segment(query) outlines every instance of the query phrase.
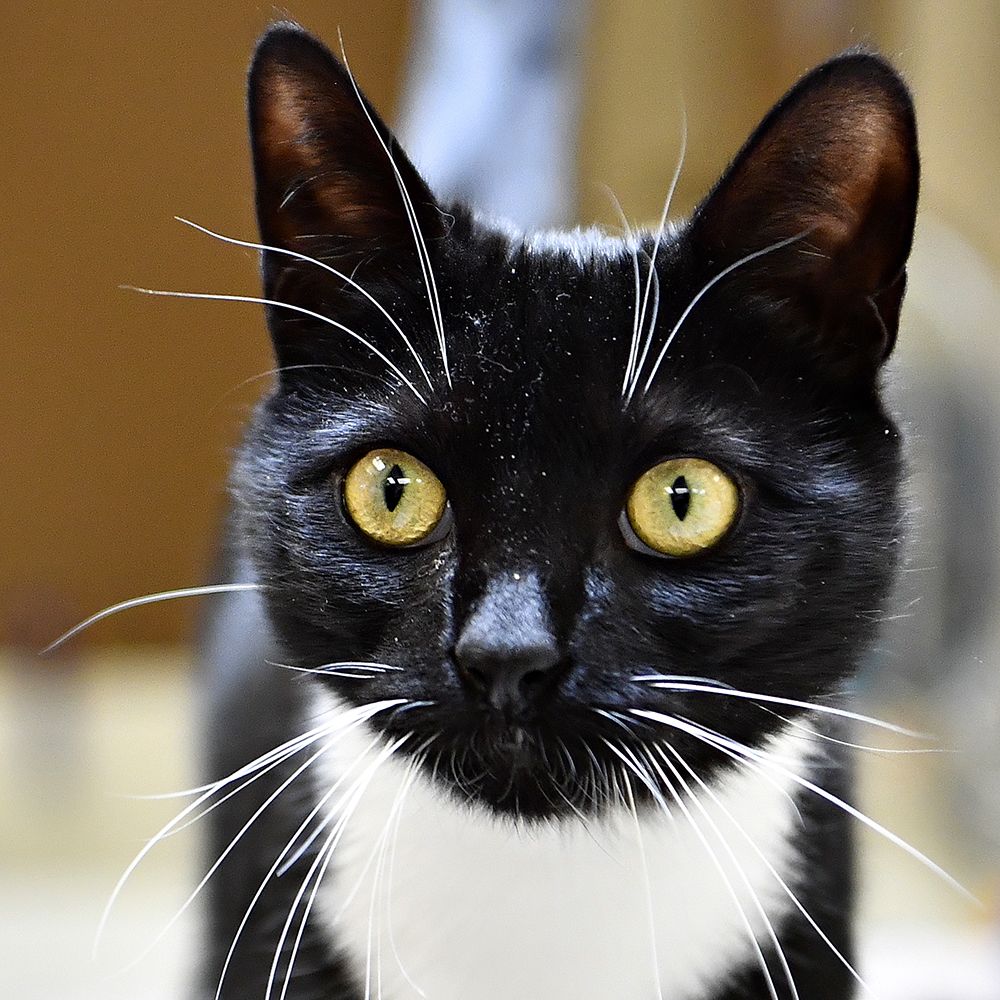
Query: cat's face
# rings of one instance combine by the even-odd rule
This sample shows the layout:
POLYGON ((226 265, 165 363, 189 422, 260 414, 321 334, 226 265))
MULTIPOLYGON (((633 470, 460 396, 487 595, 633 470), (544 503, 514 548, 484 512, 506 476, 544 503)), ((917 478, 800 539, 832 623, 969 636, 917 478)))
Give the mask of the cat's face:
POLYGON ((250 551, 287 664, 311 669, 348 704, 390 703, 371 721, 457 797, 525 818, 596 812, 628 795, 650 797, 672 769, 689 767, 703 777, 733 755, 726 741, 756 745, 780 722, 773 706, 733 691, 804 701, 824 699, 848 676, 873 632, 892 572, 899 520, 897 435, 877 400, 877 372, 894 339, 917 192, 913 124, 906 93, 880 61, 856 55, 824 67, 797 88, 764 124, 690 223, 665 233, 613 239, 589 233, 527 238, 490 226, 461 209, 441 209, 334 59, 304 34, 284 26, 265 36, 252 69, 250 107, 263 243, 265 292, 276 303, 269 316, 281 370, 277 389, 259 408, 234 478, 250 551))

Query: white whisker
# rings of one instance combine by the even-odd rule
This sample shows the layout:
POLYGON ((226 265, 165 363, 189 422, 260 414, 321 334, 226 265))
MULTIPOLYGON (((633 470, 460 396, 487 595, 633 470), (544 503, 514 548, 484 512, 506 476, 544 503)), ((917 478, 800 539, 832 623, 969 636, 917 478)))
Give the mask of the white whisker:
POLYGON ((215 594, 263 589, 262 585, 253 583, 226 583, 178 589, 160 592, 130 599, 111 606, 89 617, 72 628, 42 650, 39 655, 43 656, 55 650, 89 627, 117 613, 139 607, 165 601, 189 597, 205 596, 215 594))
MULTIPOLYGON (((768 937, 774 949, 791 992, 793 1000, 799 1000, 799 993, 778 936, 764 906, 761 901, 750 880, 743 870, 729 841, 712 818, 704 804, 694 793, 690 785, 677 768, 664 754, 662 747, 658 745, 656 749, 673 776, 687 794, 687 799, 694 804, 732 862, 750 895, 754 906, 763 922, 768 937)), ((682 755, 667 741, 664 746, 680 761, 687 767, 682 755)), ((770 974, 764 963, 763 956, 758 950, 758 955, 765 977, 770 981, 770 974)), ((660 770, 650 755, 650 764, 660 770)), ((774 872, 773 866, 764 858, 765 863, 774 872)), ((663 778, 667 777, 660 772, 663 778)))
POLYGON ((875 727, 918 740, 932 740, 932 736, 912 731, 880 719, 839 707, 755 692, 744 691, 715 681, 703 681, 699 679, 675 678, 658 675, 632 677, 634 682, 649 682, 650 686, 666 690, 708 693, 743 699, 755 702, 776 704, 843 718, 875 727))
POLYGON ((416 397, 425 406, 427 401, 401 369, 373 344, 350 328, 328 316, 294 304, 264 297, 211 293, 201 293, 143 288, 138 286, 122 285, 124 289, 155 296, 214 301, 239 302, 269 306, 289 310, 316 320, 340 330, 359 342, 383 362, 416 397))
MULTIPOLYGON (((673 802, 687 820, 710 860, 738 913, 767 984, 772 1000, 780 1000, 761 948, 745 910, 728 875, 725 871, 719 858, 706 837, 705 833, 684 801, 685 797, 669 778, 659 769, 654 761, 650 761, 651 765, 658 770, 663 786, 669 790, 673 802)), ((611 741, 604 741, 608 748, 622 760, 626 767, 636 775, 650 791, 663 810, 671 813, 653 776, 647 772, 630 749, 626 748, 619 750, 611 741)))
POLYGON ((743 826, 736 819, 708 783, 704 781, 673 746, 668 743, 655 749, 662 756, 665 749, 670 751, 679 763, 726 817, 760 859, 790 901, 855 981, 870 995, 874 996, 870 988, 851 963, 837 947, 808 911, 788 884, 743 826))
POLYGON ((607 191, 611 198, 621 222, 631 255, 634 287, 633 321, 627 361, 620 394, 625 396, 633 376, 638 356, 641 330, 642 298, 642 287, 639 263, 639 239, 635 234, 617 198, 609 187, 607 191))
POLYGON ((769 768, 776 769, 779 773, 834 805, 862 823, 901 849, 943 880, 968 900, 980 906, 980 902, 952 876, 916 848, 847 802, 791 769, 783 766, 775 756, 746 745, 699 725, 657 712, 641 709, 630 709, 631 713, 641 718, 660 723, 687 733, 721 750, 728 749, 746 759, 764 763, 769 768))
MULTIPOLYGON (((334 795, 348 779, 353 770, 350 766, 324 794, 303 819, 274 860, 268 871, 264 876, 247 907, 231 942, 220 972, 216 995, 217 1000, 221 992, 223 983, 241 937, 255 907, 270 881, 288 871, 308 850, 328 824, 329 820, 324 820, 303 844, 301 838, 334 795), (299 846, 291 853, 294 846, 299 846)), ((347 725, 342 725, 343 715, 332 724, 328 723, 322 729, 337 733, 336 738, 324 744, 319 754, 310 759, 309 765, 344 737, 377 713, 364 713, 351 717, 347 725)), ((375 736, 369 746, 374 746, 379 740, 375 736)))
MULTIPOLYGON (((191 803, 184 808, 147 842, 128 866, 118 881, 104 909, 95 934, 94 949, 95 956, 112 909, 128 879, 142 861, 156 845, 183 826, 188 825, 188 817, 219 791, 232 784, 247 781, 238 787, 244 787, 266 772, 307 747, 326 734, 329 726, 321 726, 294 738, 271 750, 224 778, 210 785, 191 803)), ((216 803, 197 814, 199 818, 215 808, 216 803)))
MULTIPOLYGON (((94 944, 95 954, 112 908, 126 881, 138 865, 156 844, 188 827, 199 820, 282 763, 327 736, 335 737, 302 764, 270 794, 238 831, 168 922, 147 946, 122 971, 133 968, 160 942, 189 908, 210 879, 254 823, 264 814, 277 798, 331 746, 350 731, 380 712, 393 707, 397 701, 375 703, 356 709, 334 722, 322 725, 268 752, 219 781, 205 787, 205 793, 183 810, 154 837, 143 848, 123 874, 106 906, 97 931, 94 944), (185 818, 221 789, 237 781, 236 787, 191 818, 185 818)), ((231 955, 244 924, 242 922, 230 950, 231 955)), ((287 846, 286 852, 299 836, 298 831, 287 846)), ((312 819, 311 814, 300 829, 300 833, 312 819)), ((259 891, 247 912, 247 917, 259 895, 259 891)))
POLYGON ((341 51, 344 64, 359 104, 379 143, 387 156, 400 192, 413 238, 423 278, 428 295, 428 303, 438 340, 446 383, 451 387, 452 381, 448 358, 442 308, 426 242, 419 226, 416 211, 392 152, 378 128, 358 87, 348 62, 341 37, 341 51))
POLYGON ((625 406, 630 404, 651 346, 659 309, 659 277, 655 269, 656 260, 665 230, 670 209, 686 156, 688 129, 686 110, 682 107, 682 124, 681 145, 677 162, 661 215, 649 261, 649 268, 640 316, 637 323, 637 335, 646 326, 645 342, 641 354, 636 361, 630 356, 630 364, 635 364, 627 373, 628 392, 623 391, 625 406), (650 286, 655 280, 655 295, 653 307, 647 325, 645 321, 649 302, 650 286))
POLYGON ((398 334, 418 365, 429 387, 433 391, 433 384, 419 354, 399 324, 383 305, 366 289, 350 276, 325 262, 316 258, 282 247, 267 245, 225 236, 184 218, 175 216, 176 220, 200 232, 226 243, 260 251, 281 254, 312 264, 327 271, 348 284, 368 299, 382 314, 398 334))
MULTIPOLYGON (((323 859, 312 882, 312 887, 302 915, 290 955, 284 984, 280 1000, 284 1000, 290 983, 296 957, 321 884, 328 868, 347 822, 374 776, 376 770, 409 739, 409 734, 400 738, 391 746, 385 747, 371 767, 371 773, 364 772, 355 784, 356 794, 352 793, 350 800, 351 804, 344 818, 344 823, 340 831, 331 842, 325 843, 316 860, 323 859)), ((310 877, 308 874, 302 886, 309 884, 310 877)), ((358 760, 363 760, 367 753, 367 748, 358 760)), ((293 904, 292 913, 297 907, 293 904)))
MULTIPOLYGON (((747 761, 742 757, 723 748, 718 748, 724 754, 741 766, 758 774, 776 789, 783 797, 787 799, 794 810, 799 812, 791 795, 777 782, 775 778, 758 765, 747 761)), ((598 714, 616 722, 631 732, 635 731, 626 724, 626 720, 620 717, 620 713, 596 710, 598 714)), ((697 725, 689 720, 684 720, 689 725, 697 725)))
POLYGON ((654 267, 655 255, 658 251, 658 244, 654 249, 654 257, 650 258, 649 273, 643 305, 643 315, 641 325, 646 325, 646 335, 641 354, 637 361, 633 380, 624 401, 626 406, 630 403, 647 358, 652 343, 656 319, 658 315, 660 298, 659 276, 654 267), (651 284, 653 288, 653 305, 648 323, 645 323, 645 318, 651 284))
POLYGON ((393 865, 389 865, 390 871, 383 891, 382 886, 387 854, 391 843, 395 842, 390 833, 398 834, 399 821, 406 795, 416 775, 416 760, 410 759, 402 782, 396 790, 386 821, 373 846, 372 851, 362 873, 369 868, 376 853, 378 858, 373 871, 371 896, 369 905, 367 963, 369 973, 374 962, 377 998, 382 998, 382 938, 383 924, 389 929, 390 945, 399 967, 409 982, 409 977, 401 965, 392 934, 390 907, 393 865), (381 921, 376 914, 383 914, 381 921))
MULTIPOLYGON (((409 739, 408 733, 382 749, 372 763, 368 765, 355 781, 351 790, 342 801, 342 811, 337 817, 337 821, 307 872, 293 900, 277 942, 269 973, 264 1000, 270 1000, 275 984, 282 951, 289 937, 297 912, 301 906, 303 910, 295 940, 296 950, 319 889, 349 819, 381 764, 409 739)), ((290 982, 294 959, 294 953, 290 959, 279 1000, 285 997, 290 982)))
POLYGON ((637 807, 631 781, 626 781, 629 808, 633 821, 640 861, 649 928, 651 957, 653 965, 653 978, 657 1000, 662 1000, 663 995, 657 941, 656 924, 654 912, 653 895, 648 861, 637 807))
POLYGON ((398 808, 394 805, 395 816, 389 866, 385 921, 388 927, 390 946, 396 965, 409 985, 422 997, 426 998, 426 994, 412 979, 401 961, 396 944, 393 928, 392 911, 392 887, 394 878, 399 829, 404 803, 416 777, 426 760, 426 753, 419 751, 411 759, 399 793, 398 808))
POLYGON ((696 305, 711 288, 734 270, 760 257, 773 252, 804 238, 809 232, 803 232, 770 245, 762 249, 746 255, 728 266, 708 281, 694 296, 682 313, 669 333, 655 361, 643 388, 643 394, 648 391, 673 340, 680 328, 696 305))
POLYGON ((273 661, 268 660, 269 665, 293 671, 320 676, 334 676, 352 679, 364 680, 391 671, 402 672, 403 668, 396 665, 358 661, 336 661, 314 667, 307 667, 273 661))

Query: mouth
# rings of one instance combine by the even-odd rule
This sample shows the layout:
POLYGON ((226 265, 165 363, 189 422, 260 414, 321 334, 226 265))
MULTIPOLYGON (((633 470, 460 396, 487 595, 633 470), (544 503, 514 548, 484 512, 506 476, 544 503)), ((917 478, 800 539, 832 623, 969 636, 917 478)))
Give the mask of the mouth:
MULTIPOLYGON (((608 705, 581 704, 570 698, 554 697, 528 707, 508 704, 501 708, 463 694, 444 701, 411 697, 420 691, 399 691, 396 676, 392 687, 378 693, 383 697, 394 695, 403 701, 378 717, 377 727, 386 742, 400 741, 401 752, 441 792, 462 805, 517 822, 550 822, 565 819, 595 819, 620 811, 663 807, 676 800, 689 781, 709 780, 734 765, 734 751, 725 748, 725 738, 713 732, 718 720, 702 725, 692 705, 661 696, 608 705)), ((733 739, 746 739, 738 726, 733 739)))
POLYGON ((419 720, 416 711, 405 714, 414 736, 413 745, 423 748, 413 753, 432 782, 461 803, 519 821, 549 821, 571 816, 596 816, 628 799, 621 761, 616 759, 607 744, 622 737, 612 733, 612 724, 593 713, 560 713, 558 724, 548 719, 508 719, 500 712, 436 713, 430 710, 419 720))

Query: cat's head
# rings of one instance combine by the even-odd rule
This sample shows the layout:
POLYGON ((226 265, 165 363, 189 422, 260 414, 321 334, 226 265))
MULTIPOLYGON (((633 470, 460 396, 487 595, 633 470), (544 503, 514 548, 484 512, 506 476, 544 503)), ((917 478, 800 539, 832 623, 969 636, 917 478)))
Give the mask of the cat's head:
POLYGON ((889 586, 898 540, 898 439, 878 400, 879 371, 894 342, 915 215, 918 169, 912 108, 904 85, 878 56, 849 53, 807 75, 770 113, 690 220, 661 233, 522 235, 436 200, 339 61, 300 28, 278 24, 262 39, 251 70, 249 105, 263 262, 268 319, 280 368, 275 392, 260 405, 234 480, 248 547, 287 664, 310 668, 348 704, 394 703, 371 720, 457 797, 526 818, 600 810, 626 794, 625 784, 665 746, 702 774, 728 760, 717 736, 756 745, 778 724, 773 706, 731 692, 820 702, 838 689, 871 639, 889 586))

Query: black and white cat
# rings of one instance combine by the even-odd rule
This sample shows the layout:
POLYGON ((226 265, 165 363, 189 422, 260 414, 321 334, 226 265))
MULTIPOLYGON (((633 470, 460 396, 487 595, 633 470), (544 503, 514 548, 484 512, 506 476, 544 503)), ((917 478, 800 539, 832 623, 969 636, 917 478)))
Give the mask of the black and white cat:
POLYGON ((299 27, 280 23, 261 40, 250 72, 249 107, 268 319, 279 367, 275 389, 258 408, 235 466, 227 580, 250 587, 218 599, 206 642, 212 686, 208 755, 217 806, 210 812, 208 942, 200 995, 251 1000, 683 1000, 842 999, 853 995, 851 807, 840 692, 873 638, 900 548, 899 438, 879 399, 879 373, 896 335, 919 186, 914 117, 906 87, 880 57, 850 52, 811 72, 770 113, 688 223, 617 239, 595 232, 520 234, 455 205, 440 206, 341 64, 299 27))

